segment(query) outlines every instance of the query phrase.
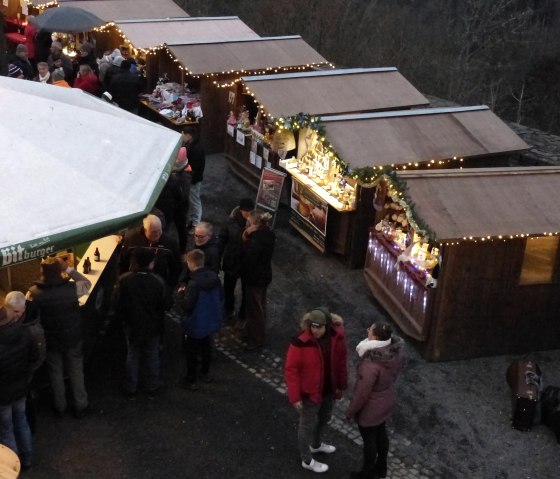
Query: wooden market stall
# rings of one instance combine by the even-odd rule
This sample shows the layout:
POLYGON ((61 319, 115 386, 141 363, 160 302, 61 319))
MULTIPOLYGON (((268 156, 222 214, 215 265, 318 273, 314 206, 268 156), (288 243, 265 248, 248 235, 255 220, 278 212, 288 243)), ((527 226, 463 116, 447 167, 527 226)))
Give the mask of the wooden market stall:
POLYGON ((396 178, 381 181, 376 203, 379 207, 374 216, 377 226, 371 229, 365 269, 365 278, 374 296, 407 335, 419 341, 424 355, 429 360, 447 360, 560 348, 559 324, 560 318, 560 252, 559 248, 560 212, 557 206, 560 200, 560 167, 518 167, 478 169, 417 171, 399 171, 396 178), (399 242, 400 234, 394 226, 385 224, 383 220, 397 202, 408 206, 407 218, 423 223, 427 232, 417 247, 399 242), (404 186, 407 192, 403 197, 397 194, 404 186))
POLYGON ((371 184, 381 171, 414 169, 425 170, 447 168, 487 167, 507 166, 510 158, 529 147, 486 106, 468 107, 423 109, 350 115, 298 118, 285 119, 283 124, 300 131, 297 155, 280 163, 292 177, 291 224, 321 250, 341 254, 350 267, 361 267, 364 263, 368 237, 368 228, 372 226, 375 189, 371 184))
POLYGON ((172 0, 159 0, 155 1, 151 0, 58 0, 58 4, 61 5, 80 8, 89 12, 108 22, 114 22, 118 20, 129 20, 151 18, 161 18, 188 17, 189 15, 172 0))
MULTIPOLYGON (((429 101, 404 78, 395 67, 379 68, 332 69, 314 71, 273 74, 262 76, 243 76, 242 83, 236 90, 237 97, 245 99, 245 106, 249 109, 254 102, 261 111, 259 118, 261 124, 255 129, 255 108, 249 119, 253 125, 245 129, 239 120, 234 129, 230 124, 226 144, 226 156, 234 173, 256 188, 258 186, 262 168, 266 166, 266 159, 273 158, 268 163, 278 168, 277 153, 271 149, 272 134, 264 135, 276 118, 294 115, 302 111, 314 115, 324 115, 404 109, 429 105, 429 101), (265 161, 255 161, 255 157, 265 157, 265 161)), ((235 116, 239 117, 238 105, 235 116)))
POLYGON ((198 83, 204 114, 201 126, 201 138, 208 152, 223 152, 226 147, 226 121, 230 113, 240 110, 247 100, 244 96, 240 79, 241 75, 265 75, 279 71, 298 70, 306 70, 327 64, 326 60, 299 36, 284 36, 280 37, 261 37, 257 38, 202 41, 186 43, 168 43, 167 48, 170 55, 169 60, 178 62, 188 82, 198 83))

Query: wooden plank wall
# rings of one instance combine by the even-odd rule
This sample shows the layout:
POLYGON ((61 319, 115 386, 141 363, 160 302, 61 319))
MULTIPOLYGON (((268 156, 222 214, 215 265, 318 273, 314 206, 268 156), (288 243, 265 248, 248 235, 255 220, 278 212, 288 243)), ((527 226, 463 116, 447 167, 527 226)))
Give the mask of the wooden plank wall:
POLYGON ((518 285, 524 252, 525 239, 481 243, 464 242, 454 246, 446 246, 438 289, 438 301, 435 307, 428 340, 424 352, 428 360, 447 360, 515 353, 520 354, 531 351, 560 348, 560 286, 557 275, 554 283, 538 285, 518 285))

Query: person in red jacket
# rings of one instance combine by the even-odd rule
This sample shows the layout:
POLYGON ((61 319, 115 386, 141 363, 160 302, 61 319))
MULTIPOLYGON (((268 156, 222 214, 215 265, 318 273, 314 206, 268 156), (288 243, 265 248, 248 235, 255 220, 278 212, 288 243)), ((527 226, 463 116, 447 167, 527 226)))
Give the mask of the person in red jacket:
POLYGON ((285 373, 289 401, 299 413, 298 442, 303 468, 319 473, 326 472, 329 466, 312 458, 312 453, 322 453, 331 454, 337 450, 334 446, 321 442, 321 435, 331 417, 334 401, 341 398, 343 392, 347 387, 347 352, 342 317, 332 313, 325 307, 319 307, 308 312, 302 318, 300 334, 292 340, 287 353, 285 373))
POLYGON ((391 325, 384 323, 374 323, 367 329, 368 337, 359 343, 356 349, 359 357, 354 394, 346 412, 347 418, 356 420, 363 440, 363 466, 361 471, 352 473, 351 478, 358 479, 385 478, 387 473, 387 459, 389 448, 389 441, 386 429, 386 422, 393 413, 395 401, 395 383, 404 361, 403 357, 404 341, 400 338, 393 335, 391 325))
POLYGON ((79 66, 79 71, 73 85, 74 88, 78 88, 95 96, 99 96, 100 88, 100 83, 97 76, 88 64, 83 64, 79 66))

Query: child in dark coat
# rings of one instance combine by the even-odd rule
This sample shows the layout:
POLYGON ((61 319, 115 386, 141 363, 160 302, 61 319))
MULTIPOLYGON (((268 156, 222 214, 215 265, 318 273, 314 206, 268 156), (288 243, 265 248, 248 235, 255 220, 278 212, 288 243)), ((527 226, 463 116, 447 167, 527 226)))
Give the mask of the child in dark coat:
POLYGON ((219 331, 222 325, 223 289, 218 274, 205 266, 205 253, 197 248, 186 254, 186 261, 190 274, 190 278, 186 286, 181 286, 178 290, 180 307, 183 311, 182 323, 184 335, 184 347, 186 356, 187 372, 185 379, 185 387, 193 391, 199 389, 196 383, 199 356, 201 361, 200 378, 203 382, 211 382, 209 372, 211 360, 211 348, 212 336, 219 331))

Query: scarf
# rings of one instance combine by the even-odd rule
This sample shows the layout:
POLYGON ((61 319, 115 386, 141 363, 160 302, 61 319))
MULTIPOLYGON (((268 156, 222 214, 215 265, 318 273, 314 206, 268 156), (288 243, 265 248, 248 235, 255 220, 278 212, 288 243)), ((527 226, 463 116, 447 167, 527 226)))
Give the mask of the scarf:
POLYGON ((359 357, 363 357, 366 352, 373 349, 385 347, 391 345, 391 339, 383 341, 379 340, 370 340, 366 338, 359 343, 356 347, 356 350, 359 356, 359 357))
POLYGON ((38 75, 39 81, 43 83, 47 83, 50 78, 51 73, 50 72, 46 72, 48 73, 44 76, 38 75))

